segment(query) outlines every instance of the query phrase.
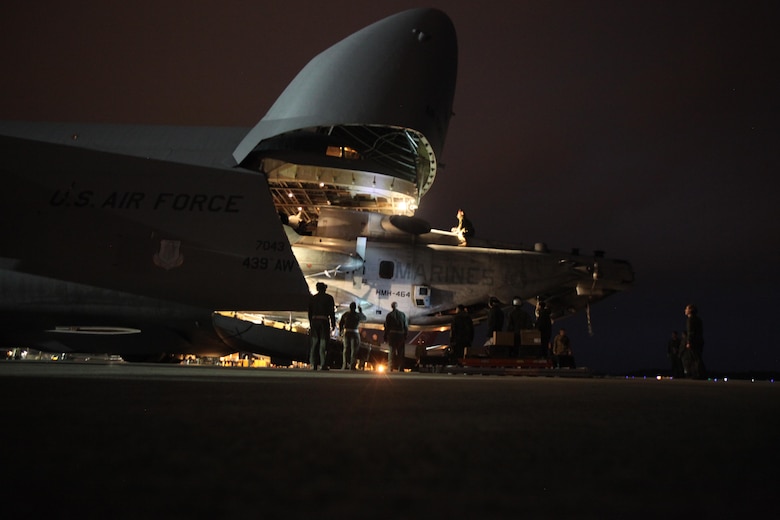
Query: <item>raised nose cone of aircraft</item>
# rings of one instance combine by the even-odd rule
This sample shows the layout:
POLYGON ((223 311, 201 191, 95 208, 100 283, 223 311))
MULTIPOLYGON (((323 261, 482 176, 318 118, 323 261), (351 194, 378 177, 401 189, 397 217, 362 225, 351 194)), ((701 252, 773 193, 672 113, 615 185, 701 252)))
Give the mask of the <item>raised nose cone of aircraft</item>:
POLYGON ((278 203, 285 197, 301 199, 292 205, 311 200, 310 206, 324 205, 356 208, 369 204, 373 210, 388 213, 408 213, 431 186, 437 172, 437 157, 442 150, 451 114, 457 68, 457 44, 454 26, 446 14, 438 10, 425 8, 409 10, 376 22, 327 49, 308 63, 290 84, 263 118, 247 135, 234 152, 235 159, 244 167, 264 171, 272 187, 294 187, 304 189, 305 193, 279 192, 278 203), (317 201, 324 191, 329 194, 317 201))

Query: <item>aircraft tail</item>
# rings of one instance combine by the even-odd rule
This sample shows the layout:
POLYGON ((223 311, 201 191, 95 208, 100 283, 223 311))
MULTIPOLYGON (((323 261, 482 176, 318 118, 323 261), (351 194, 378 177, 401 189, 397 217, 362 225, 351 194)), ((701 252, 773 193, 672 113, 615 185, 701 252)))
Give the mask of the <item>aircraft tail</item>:
POLYGON ((4 218, 0 219, 0 256, 7 259, 5 268, 211 309, 304 310, 310 294, 277 214, 264 176, 246 171, 180 164, 8 137, 0 137, 0 152, 4 156, 3 179, 7 182, 0 195, 4 218))

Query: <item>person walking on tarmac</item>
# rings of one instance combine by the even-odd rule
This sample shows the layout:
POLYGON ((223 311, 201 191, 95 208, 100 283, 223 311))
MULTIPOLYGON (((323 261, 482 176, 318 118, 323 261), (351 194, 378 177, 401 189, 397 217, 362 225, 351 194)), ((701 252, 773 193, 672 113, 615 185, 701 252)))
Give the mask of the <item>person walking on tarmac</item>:
POLYGON ((308 314, 310 325, 310 331, 311 341, 309 361, 313 370, 317 370, 317 347, 319 347, 319 366, 321 370, 327 370, 326 359, 327 344, 330 337, 330 332, 336 328, 335 309, 335 303, 333 297, 326 293, 327 287, 326 283, 318 282, 316 286, 317 293, 311 296, 309 301, 308 314))
POLYGON ((384 329, 384 340, 388 343, 389 349, 387 370, 390 371, 395 369, 403 372, 404 363, 406 339, 408 331, 408 321, 405 313, 397 309, 397 302, 391 302, 392 311, 386 317, 384 329))
POLYGON ((343 341, 343 354, 342 369, 354 370, 356 365, 356 358, 360 343, 359 324, 368 320, 361 308, 357 306, 355 302, 351 302, 349 311, 345 312, 341 317, 339 324, 339 331, 343 341))

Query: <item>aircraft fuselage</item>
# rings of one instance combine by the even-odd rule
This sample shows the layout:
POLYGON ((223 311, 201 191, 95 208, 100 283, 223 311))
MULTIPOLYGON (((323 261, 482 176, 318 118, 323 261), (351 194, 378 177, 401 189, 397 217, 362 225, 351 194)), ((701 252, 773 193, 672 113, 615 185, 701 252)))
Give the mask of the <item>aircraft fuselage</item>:
MULTIPOLYGON (((352 300, 357 302, 367 315, 369 324, 382 324, 394 301, 407 314, 411 326, 418 328, 448 324, 453 310, 459 303, 479 311, 491 296, 508 303, 517 297, 530 301, 542 297, 551 304, 557 317, 563 316, 613 292, 626 289, 633 281, 633 273, 628 262, 578 254, 501 247, 485 242, 472 247, 457 247, 455 239, 444 234, 427 233, 419 236, 372 237, 358 238, 354 241, 313 236, 302 238, 293 245, 293 251, 311 287, 318 281, 325 281, 338 305, 344 310, 352 300), (361 266, 356 262, 346 265, 339 260, 348 257, 350 251, 359 250, 363 261, 361 266), (334 254, 329 268, 325 265, 325 246, 334 254), (315 263, 308 261, 315 255, 319 261, 315 263)), ((357 212, 352 212, 355 218, 361 218, 357 212)))

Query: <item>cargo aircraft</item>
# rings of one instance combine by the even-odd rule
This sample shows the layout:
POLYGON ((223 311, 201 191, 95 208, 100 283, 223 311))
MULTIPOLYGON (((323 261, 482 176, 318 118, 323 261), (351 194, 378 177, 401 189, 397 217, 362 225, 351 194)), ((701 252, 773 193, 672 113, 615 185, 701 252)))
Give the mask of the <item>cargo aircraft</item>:
POLYGON ((271 356, 273 362, 308 361, 307 304, 315 282, 326 281, 341 313, 355 300, 368 316, 362 332, 365 346, 381 344, 381 327, 393 301, 408 315, 411 330, 424 335, 446 330, 456 305, 466 304, 476 322, 483 318, 487 298, 545 300, 556 317, 564 317, 632 284, 634 274, 628 262, 591 255, 548 251, 541 243, 531 250, 473 239, 463 248, 454 232, 435 229, 413 214, 436 177, 451 114, 457 68, 457 39, 451 19, 437 9, 412 9, 378 21, 327 49, 307 64, 253 129, 56 123, 0 122, 3 180, 0 255, 0 340, 4 346, 25 346, 48 352, 117 353, 127 360, 156 361, 178 359, 185 354, 218 356, 238 350, 271 356))

